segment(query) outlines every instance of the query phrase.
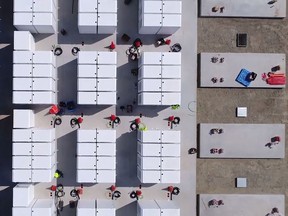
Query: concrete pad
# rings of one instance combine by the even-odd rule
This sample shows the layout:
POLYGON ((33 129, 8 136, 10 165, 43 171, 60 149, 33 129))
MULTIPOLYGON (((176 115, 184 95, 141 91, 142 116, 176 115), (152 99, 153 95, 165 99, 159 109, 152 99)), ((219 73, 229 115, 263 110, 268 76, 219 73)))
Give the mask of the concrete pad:
POLYGON ((286 74, 286 60, 285 54, 263 53, 201 53, 201 68, 200 87, 228 87, 241 88, 246 87, 236 81, 235 80, 242 69, 246 69, 257 74, 257 76, 255 80, 250 83, 249 88, 285 88, 285 85, 271 85, 267 84, 265 80, 262 79, 261 74, 271 72, 272 68, 279 65, 281 70, 275 73, 282 73, 286 74), (214 77, 218 78, 218 82, 214 83, 210 80, 214 77), (216 63, 211 62, 213 57, 219 58, 216 63), (220 58, 224 58, 224 62, 220 63, 220 58), (224 78, 224 82, 219 82, 220 78, 224 78))
POLYGON ((199 194, 199 216, 221 216, 225 215, 242 216, 268 215, 274 207, 278 208, 281 215, 285 216, 285 196, 279 194, 275 195, 265 194, 261 195, 239 194, 233 194, 229 195, 225 194, 199 194), (218 201, 223 199, 224 205, 219 205, 219 207, 213 206, 209 206, 209 201, 214 199, 218 201))
POLYGON ((254 1, 246 0, 239 1, 229 0, 201 0, 201 16, 227 17, 258 17, 265 18, 263 17, 270 18, 281 18, 286 17, 286 0, 279 0, 273 4, 270 0, 265 1, 261 0, 252 0, 254 1), (213 7, 219 7, 218 11, 213 11, 213 7), (220 7, 224 7, 223 12, 220 12, 220 7))
POLYGON ((285 124, 200 124, 200 157, 203 158, 285 158, 285 124), (270 148, 268 143, 271 143, 271 138, 276 136, 280 136, 281 140, 279 144, 275 145, 271 145, 270 148), (223 153, 220 154, 218 153, 211 154, 210 150, 214 148, 219 149, 223 149, 223 153), (222 128, 224 133, 219 134, 217 133, 211 134, 211 129, 216 129, 222 128))

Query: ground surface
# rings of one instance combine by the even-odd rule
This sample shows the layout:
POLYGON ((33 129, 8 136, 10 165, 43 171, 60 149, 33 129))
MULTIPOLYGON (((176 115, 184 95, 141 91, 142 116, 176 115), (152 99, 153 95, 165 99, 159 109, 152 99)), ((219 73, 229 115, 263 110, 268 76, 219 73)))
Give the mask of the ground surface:
MULTIPOLYGON (((226 193, 271 194, 284 193, 286 196, 286 213, 287 211, 288 201, 287 197, 288 193, 287 188, 288 184, 287 180, 288 176, 287 169, 287 156, 288 150, 286 147, 286 159, 197 159, 197 194, 202 193, 226 193), (248 177, 248 187, 240 189, 235 188, 234 177, 248 177)), ((288 119, 287 104, 287 89, 280 90, 266 89, 226 89, 198 88, 197 95, 198 100, 197 107, 197 123, 282 123, 287 124, 288 119), (235 108, 238 106, 248 106, 248 118, 235 118, 235 108)), ((287 42, 288 26, 288 19, 261 19, 219 18, 198 18, 198 53, 203 52, 233 52, 286 53, 287 57, 288 44, 287 42), (248 33, 248 44, 247 48, 236 48, 236 33, 248 33)))

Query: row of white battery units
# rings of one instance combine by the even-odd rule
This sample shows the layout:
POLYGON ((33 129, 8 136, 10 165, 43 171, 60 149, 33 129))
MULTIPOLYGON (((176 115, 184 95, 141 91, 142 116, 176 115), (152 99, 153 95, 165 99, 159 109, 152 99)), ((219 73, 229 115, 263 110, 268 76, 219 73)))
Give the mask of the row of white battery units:
POLYGON ((30 156, 12 156, 12 168, 15 169, 51 169, 55 166, 56 162, 56 155, 54 152, 54 154, 47 156, 40 156, 36 155, 30 156))
POLYGON ((169 92, 142 92, 138 94, 138 105, 161 105, 170 106, 176 104, 181 104, 181 93, 169 92))
POLYGON ((54 104, 56 101, 56 93, 51 91, 13 91, 13 104, 54 104))
POLYGON ((15 27, 19 30, 29 31, 32 33, 55 33, 57 24, 57 0, 29 0, 25 1, 19 0, 14 0, 14 19, 13 23, 15 27))
POLYGON ((34 199, 29 206, 25 207, 13 207, 12 210, 12 216, 54 216, 58 215, 56 213, 55 201, 52 199, 34 199))
POLYGON ((138 167, 142 170, 180 170, 180 157, 148 157, 140 156, 138 153, 137 159, 137 163, 138 167))
POLYGON ((179 65, 143 65, 139 68, 138 73, 138 80, 145 79, 181 79, 181 66, 179 65))
POLYGON ((145 92, 180 92, 181 90, 181 79, 143 79, 139 81, 138 82, 138 93, 145 92))
POLYGON ((181 154, 180 149, 180 143, 176 144, 170 144, 172 143, 167 144, 153 143, 142 143, 138 141, 137 146, 137 150, 138 154, 145 157, 149 156, 154 157, 161 157, 159 156, 168 157, 180 157, 181 154))
POLYGON ((77 182, 80 183, 115 183, 116 181, 116 170, 96 170, 78 169, 77 172, 77 182))
POLYGON ((79 216, 115 216, 116 214, 116 209, 113 201, 111 200, 86 200, 80 199, 82 200, 78 200, 77 208, 77 212, 76 215, 79 216))
POLYGON ((16 64, 32 64, 30 67, 33 67, 33 64, 45 64, 51 65, 55 67, 56 65, 56 59, 52 51, 28 51, 18 50, 14 51, 13 52, 13 63, 16 64))
POLYGON ((45 78, 43 77, 49 78, 56 79, 56 68, 51 64, 13 64, 13 76, 16 77, 34 77, 45 78))
POLYGON ((55 129, 41 129, 31 128, 29 129, 13 129, 13 134, 12 141, 15 142, 29 142, 27 143, 34 142, 46 142, 50 143, 55 141, 55 129))
POLYGON ((116 79, 112 79, 88 78, 78 78, 78 91, 88 91, 97 92, 99 91, 116 92, 116 79))
POLYGON ((78 13, 117 13, 117 0, 88 0, 90 1, 84 0, 78 0, 78 13))
POLYGON ((116 141, 116 130, 109 130, 91 129, 81 129, 77 130, 77 142, 81 142, 102 143, 115 143, 116 141))
POLYGON ((137 134, 137 140, 143 143, 180 143, 181 141, 181 131, 167 130, 148 130, 146 131, 138 131, 137 134))
POLYGON ((77 155, 80 156, 116 156, 116 143, 90 143, 78 142, 77 145, 77 155))
POLYGON ((141 55, 140 59, 138 62, 138 66, 139 68, 144 65, 181 65, 181 53, 179 52, 143 52, 141 55))
POLYGON ((16 91, 51 91, 55 92, 56 84, 55 80, 52 78, 30 78, 16 77, 18 78, 13 78, 13 90, 16 91))
POLYGON ((77 95, 77 103, 83 105, 116 105, 116 92, 78 92, 77 95))
POLYGON ((50 182, 53 180, 55 171, 56 171, 56 166, 54 166, 50 169, 12 169, 12 181, 15 182, 35 182, 33 183, 40 182, 50 182))
POLYGON ((78 67, 78 78, 108 78, 115 79, 117 75, 117 66, 115 65, 101 65, 83 64, 79 64, 78 67))
POLYGON ((137 203, 137 216, 180 216, 180 209, 178 206, 174 201, 166 200, 139 200, 137 203))
POLYGON ((139 3, 139 8, 141 9, 142 13, 146 14, 181 14, 182 12, 182 2, 178 0, 141 0, 139 3))
POLYGON ((180 183, 180 170, 144 170, 139 167, 137 167, 137 176, 139 180, 143 183, 173 183, 177 184, 180 183))
POLYGON ((82 51, 78 52, 78 64, 91 65, 117 65, 117 53, 115 52, 94 51, 93 51, 82 51))

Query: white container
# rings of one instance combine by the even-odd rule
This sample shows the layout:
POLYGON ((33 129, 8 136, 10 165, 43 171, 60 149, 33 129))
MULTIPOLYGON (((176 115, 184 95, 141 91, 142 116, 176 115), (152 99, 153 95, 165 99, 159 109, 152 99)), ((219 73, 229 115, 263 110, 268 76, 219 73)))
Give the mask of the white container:
POLYGON ((12 215, 15 216, 31 216, 32 208, 33 205, 35 201, 34 199, 31 204, 32 205, 30 205, 27 207, 12 207, 12 215))
POLYGON ((161 143, 161 141, 162 131, 160 130, 150 130, 146 131, 138 131, 137 133, 137 137, 140 142, 147 143, 161 143))
POLYGON ((88 129, 90 130, 84 129, 86 130, 82 129, 78 129, 80 130, 77 130, 77 142, 92 142, 96 143, 96 134, 97 134, 95 129, 88 129))
POLYGON ((98 13, 115 13, 116 15, 117 11, 117 0, 98 0, 98 13))
POLYGON ((78 64, 91 64, 96 65, 97 61, 98 53, 97 51, 80 51, 78 54, 78 64))
MULTIPOLYGON (((33 64, 33 68, 32 75, 34 77, 50 77, 54 79, 56 78, 56 70, 54 66, 53 67, 53 63, 49 64, 33 64)), ((53 60, 54 62, 54 57, 53 60)))
POLYGON ((138 94, 138 105, 162 105, 162 94, 160 92, 158 93, 143 92, 138 94))
POLYGON ((96 78, 97 76, 97 67, 96 65, 92 65, 78 64, 78 78, 96 78))
POLYGON ((40 0, 42 1, 37 0, 35 1, 33 1, 33 12, 40 13, 38 12, 43 13, 54 13, 56 10, 54 3, 54 0, 40 0))
POLYGON ((32 97, 32 103, 35 104, 48 104, 50 105, 55 103, 56 101, 56 97, 55 92, 48 91, 42 92, 33 92, 32 97))
POLYGON ((25 64, 32 64, 33 54, 33 52, 31 51, 13 51, 13 63, 22 64, 20 63, 25 64))
POLYGON ((31 156, 12 156, 12 168, 15 169, 31 169, 32 165, 32 160, 31 156))
POLYGON ((117 89, 116 88, 116 79, 97 79, 97 91, 110 91, 108 92, 115 91, 115 93, 117 89))
POLYGON ((182 11, 182 2, 180 1, 163 1, 163 6, 162 10, 163 14, 176 14, 181 15, 182 11))
POLYGON ((77 169, 95 169, 96 171, 96 157, 83 156, 82 158, 82 156, 78 156, 77 159, 77 169))
POLYGON ((162 70, 161 72, 161 66, 159 65, 143 65, 139 68, 138 75, 138 80, 145 79, 143 78, 148 78, 161 79, 162 75, 161 77, 162 70))
POLYGON ((22 91, 26 90, 27 91, 32 91, 33 87, 32 86, 32 79, 30 78, 13 78, 13 90, 20 91, 18 90, 22 91))
POLYGON ((139 154, 137 157, 137 163, 139 168, 145 170, 161 170, 161 158, 159 157, 141 157, 139 154))
POLYGON ((181 133, 180 131, 164 130, 162 131, 161 142, 164 143, 180 143, 181 141, 181 133))
POLYGON ((32 156, 32 169, 51 169, 55 164, 55 155, 50 155, 52 156, 32 156))
POLYGON ((33 111, 33 110, 26 109, 18 110, 20 109, 16 109, 14 110, 13 111, 13 128, 30 128, 35 127, 35 115, 33 111))
MULTIPOLYGON (((100 51, 98 52, 97 53, 97 64, 100 65, 116 65, 117 63, 117 53, 115 52, 106 52, 100 51)), ((106 18, 109 19, 109 17, 106 18)))
POLYGON ((180 170, 180 157, 161 157, 161 170, 180 170))
POLYGON ((55 140, 55 129, 34 129, 36 128, 32 129, 32 141, 35 142, 51 142, 55 140))
POLYGON ((56 32, 56 26, 57 24, 54 15, 51 13, 33 13, 33 24, 38 34, 39 33, 48 33, 52 34, 56 32))
POLYGON ((170 215, 176 216, 180 216, 180 209, 173 201, 161 200, 157 200, 155 201, 161 210, 161 216, 172 216, 170 215))
POLYGON ((12 137, 12 141, 15 142, 32 142, 32 129, 13 129, 12 137))
POLYGON ((77 155, 80 156, 96 156, 96 143, 88 143, 78 142, 77 145, 77 155))
POLYGON ((48 51, 34 51, 33 54, 33 64, 53 64, 51 65, 56 66, 56 58, 54 54, 52 53, 54 52, 48 51))
POLYGON ((138 166, 137 171, 137 176, 139 180, 143 183, 160 183, 161 181, 161 174, 160 170, 141 170, 138 166))
POLYGON ((96 82, 97 84, 96 78, 78 78, 78 91, 95 91, 95 93, 97 89, 96 82))
POLYGON ((22 156, 29 155, 37 155, 46 156, 53 155, 55 152, 55 142, 49 143, 29 143, 13 142, 13 155, 17 155, 19 156, 24 155, 22 156))
POLYGON ((32 216, 52 216, 56 215, 55 208, 54 200, 50 199, 38 199, 35 203, 32 208, 32 216))
POLYGON ((29 12, 23 13, 25 12, 18 12, 13 14, 13 24, 16 29, 20 31, 30 31, 30 33, 38 33, 33 24, 33 14, 29 12))
MULTIPOLYGON (((116 78, 117 74, 116 70, 117 66, 116 66, 117 63, 114 64, 116 65, 99 65, 97 67, 97 77, 100 78, 116 78)), ((116 58, 115 57, 112 57, 110 58, 114 60, 112 61, 110 62, 115 62, 115 59, 116 59, 116 62, 117 60, 117 55, 116 58)))
POLYGON ((97 200, 96 205, 97 211, 97 215, 95 216, 115 216, 116 214, 116 209, 114 205, 114 202, 111 200, 97 200))
POLYGON ((35 50, 35 42, 34 38, 30 32, 28 31, 14 31, 14 50, 28 50, 30 51, 35 50))
POLYGON ((179 93, 169 93, 165 92, 167 93, 162 93, 162 99, 161 104, 164 105, 170 105, 179 104, 180 106, 181 102, 181 95, 180 91, 179 93))
POLYGON ((154 144, 147 143, 149 144, 138 142, 137 145, 137 152, 142 156, 161 156, 161 145, 156 143, 154 144))
POLYGON ((97 32, 97 25, 98 21, 97 13, 79 13, 78 16, 78 29, 80 34, 96 34, 97 32))
POLYGON ((178 53, 174 52, 162 52, 162 54, 161 61, 162 65, 181 65, 181 54, 179 51, 178 53))
POLYGON ((101 130, 97 129, 97 142, 103 143, 108 142, 108 143, 112 143, 116 141, 116 130, 101 130))
POLYGON ((162 61, 162 53, 160 52, 143 52, 140 58, 140 61, 138 62, 138 66, 147 65, 160 65, 162 64, 161 59, 162 61))
POLYGON ((14 14, 16 12, 31 12, 32 14, 33 6, 32 8, 33 0, 14 0, 13 2, 14 2, 13 6, 13 10, 14 14))
POLYGON ((97 19, 98 25, 98 34, 114 34, 116 30, 117 24, 117 14, 115 13, 98 13, 98 21, 97 19))
POLYGON ((32 75, 33 71, 33 65, 31 64, 13 64, 13 77, 30 77, 34 76, 32 75))
POLYGON ((28 155, 32 155, 32 144, 30 143, 21 143, 13 142, 12 149, 12 155, 21 156, 21 155, 23 156, 28 155))
POLYGON ((146 216, 157 215, 161 216, 161 212, 159 207, 155 201, 153 200, 142 200, 137 202, 137 215, 140 216, 146 216))
POLYGON ((84 170, 78 169, 77 172, 77 182, 80 183, 94 183, 98 182, 96 180, 96 170, 84 170))
POLYGON ((168 34, 166 35, 174 34, 176 31, 180 29, 181 25, 181 15, 169 14, 163 14, 162 21, 162 26, 158 32, 156 33, 159 34, 168 34))
POLYGON ((97 104, 100 105, 115 105, 116 103, 116 92, 98 92, 97 95, 97 104))
POLYGON ((161 155, 167 157, 180 157, 181 154, 180 149, 180 144, 162 144, 161 155))
POLYGON ((97 13, 98 7, 98 1, 96 0, 78 0, 78 13, 97 13))
POLYGON ((97 170, 96 179, 98 183, 115 183, 116 181, 116 170, 97 170))
POLYGON ((138 82, 138 90, 139 94, 141 92, 161 92, 161 88, 162 84, 160 83, 162 83, 161 79, 143 79, 138 82))
POLYGON ((178 170, 168 171, 164 170, 166 171, 161 171, 161 183, 178 183, 176 184, 180 183, 180 171, 178 170))
POLYGON ((35 170, 37 169, 32 170, 32 182, 51 182, 53 180, 55 171, 55 166, 51 169, 39 169, 35 170))
POLYGON ((162 78, 168 79, 172 78, 170 79, 181 79, 181 67, 180 65, 174 66, 176 65, 162 65, 161 70, 162 68, 162 78))
POLYGON ((86 215, 96 216, 96 204, 95 200, 86 200, 80 199, 82 200, 78 200, 77 209, 77 214, 75 215, 80 216, 88 216, 86 215))
POLYGON ((97 150, 96 151, 98 156, 116 156, 116 143, 97 143, 97 148, 96 146, 97 150))
POLYGON ((17 207, 15 206, 22 207, 28 207, 34 198, 34 185, 32 184, 17 184, 13 189, 13 207, 17 207))
POLYGON ((97 169, 102 170, 115 170, 116 168, 116 157, 112 156, 107 157, 103 156, 98 157, 97 155, 97 169))
POLYGON ((162 79, 161 88, 162 92, 181 92, 181 80, 179 79, 162 79))
POLYGON ((33 90, 40 91, 51 91, 55 92, 55 80, 51 78, 33 78, 32 81, 33 90))
POLYGON ((160 31, 162 24, 162 15, 160 14, 144 14, 139 20, 139 34, 156 34, 160 31))
POLYGON ((153 1, 142 1, 142 13, 146 15, 146 13, 151 14, 161 14, 162 12, 162 3, 163 5, 162 1, 155 1, 151 0, 153 1))
POLYGON ((12 181, 15 182, 31 182, 32 178, 32 174, 31 169, 25 169, 27 170, 21 169, 13 169, 12 172, 12 181))
POLYGON ((77 102, 78 104, 87 105, 96 105, 97 103, 97 93, 95 92, 78 92, 77 95, 77 102))

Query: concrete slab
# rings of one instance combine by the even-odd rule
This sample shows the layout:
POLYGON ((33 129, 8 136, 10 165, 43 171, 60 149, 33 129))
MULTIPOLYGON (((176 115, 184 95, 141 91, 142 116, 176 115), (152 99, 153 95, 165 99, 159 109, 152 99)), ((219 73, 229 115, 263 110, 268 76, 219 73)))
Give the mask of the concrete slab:
POLYGON ((262 1, 264 0, 256 0, 252 1, 246 0, 239 1, 229 0, 201 0, 201 16, 225 17, 258 17, 265 18, 263 17, 270 18, 282 18, 286 17, 286 0, 279 0, 274 2, 274 4, 272 0, 262 1), (223 11, 220 10, 221 7, 224 7, 223 11), (217 7, 214 9, 212 8, 217 7))
POLYGON ((200 124, 200 157, 203 158, 285 158, 285 124, 200 124), (271 143, 271 138, 276 136, 280 136, 281 140, 278 145, 268 144, 271 143), (223 149, 223 153, 211 153, 211 150, 215 148, 218 149, 223 149), (211 133, 211 129, 221 129, 224 131, 220 134, 216 133, 211 133))
POLYGON ((268 215, 271 211, 275 207, 279 209, 279 214, 275 215, 285 215, 285 196, 280 194, 275 195, 267 194, 260 195, 240 194, 199 194, 199 216, 221 216, 225 215, 242 216, 268 215), (222 200, 225 204, 218 207, 214 206, 209 206, 209 201, 214 200, 222 200))
POLYGON ((236 81, 235 81, 242 68, 243 69, 246 69, 251 72, 255 72, 257 75, 256 79, 249 84, 249 88, 285 88, 285 85, 271 85, 267 84, 265 80, 262 79, 262 74, 265 73, 271 72, 274 67, 280 65, 280 70, 274 73, 282 73, 286 74, 285 54, 265 53, 201 53, 200 58, 201 69, 200 86, 203 87, 225 87, 242 88, 246 86, 244 86, 236 81), (219 80, 215 84, 212 80, 213 76, 219 80), (218 58, 216 63, 211 62, 213 57, 218 58), (224 80, 223 82, 219 82, 222 77, 224 80), (223 63, 221 63, 221 58, 223 58, 223 63))

